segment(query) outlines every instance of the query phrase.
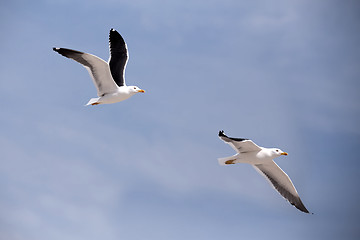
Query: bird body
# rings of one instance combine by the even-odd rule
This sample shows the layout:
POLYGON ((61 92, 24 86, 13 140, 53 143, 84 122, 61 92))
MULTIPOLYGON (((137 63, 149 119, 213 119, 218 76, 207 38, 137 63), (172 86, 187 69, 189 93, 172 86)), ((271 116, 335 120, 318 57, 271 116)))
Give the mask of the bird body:
MULTIPOLYGON (((240 153, 236 153, 235 155, 228 157, 223 158, 219 158, 219 161, 220 165, 225 165, 230 164, 241 163, 256 164, 260 164, 269 162, 273 161, 271 160, 279 155, 275 154, 276 150, 277 149, 271 149, 260 147, 261 148, 257 151, 253 151, 240 153)), ((281 154, 284 155, 288 155, 285 153, 281 154)))
POLYGON ((104 95, 97 98, 91 98, 87 104, 86 105, 108 104, 110 104, 126 100, 127 99, 139 92, 143 92, 145 90, 142 90, 135 86, 123 86, 116 88, 115 92, 111 92, 104 94, 104 95))

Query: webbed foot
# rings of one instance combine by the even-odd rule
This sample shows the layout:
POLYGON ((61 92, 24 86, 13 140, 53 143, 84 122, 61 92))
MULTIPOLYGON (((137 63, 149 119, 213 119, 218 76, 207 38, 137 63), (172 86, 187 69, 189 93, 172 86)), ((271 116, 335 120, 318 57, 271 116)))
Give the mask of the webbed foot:
POLYGON ((224 163, 227 164, 235 164, 234 161, 236 160, 228 160, 224 163))

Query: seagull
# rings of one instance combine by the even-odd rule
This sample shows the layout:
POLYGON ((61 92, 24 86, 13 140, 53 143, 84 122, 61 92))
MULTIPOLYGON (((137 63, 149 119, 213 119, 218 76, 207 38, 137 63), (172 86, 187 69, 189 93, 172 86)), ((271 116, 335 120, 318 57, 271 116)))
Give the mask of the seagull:
POLYGON ((281 195, 293 205, 302 212, 309 213, 309 212, 304 205, 301 200, 292 182, 289 177, 273 160, 273 159, 282 155, 287 155, 289 154, 277 148, 266 148, 256 145, 252 140, 244 138, 234 138, 226 136, 223 131, 219 131, 219 138, 232 147, 237 153, 232 156, 218 159, 220 165, 228 165, 238 163, 247 163, 252 165, 260 174, 264 176, 281 195))
POLYGON ((94 55, 78 51, 65 48, 53 48, 53 50, 66 57, 74 60, 83 65, 88 71, 97 89, 98 98, 91 98, 86 105, 110 104, 126 100, 135 94, 140 92, 144 93, 145 91, 136 86, 126 86, 125 81, 125 70, 128 59, 128 52, 126 43, 120 34, 115 30, 111 28, 109 35, 109 39, 110 57, 108 62, 106 62, 102 59, 94 55))

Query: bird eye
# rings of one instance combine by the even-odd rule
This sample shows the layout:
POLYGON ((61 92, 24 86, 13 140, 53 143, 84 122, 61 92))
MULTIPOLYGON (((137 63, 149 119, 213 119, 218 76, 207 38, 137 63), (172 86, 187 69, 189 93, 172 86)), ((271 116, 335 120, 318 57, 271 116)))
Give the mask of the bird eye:
POLYGON ((133 88, 136 89, 136 87, 133 88))
POLYGON ((279 152, 278 148, 276 151, 277 152, 279 152))

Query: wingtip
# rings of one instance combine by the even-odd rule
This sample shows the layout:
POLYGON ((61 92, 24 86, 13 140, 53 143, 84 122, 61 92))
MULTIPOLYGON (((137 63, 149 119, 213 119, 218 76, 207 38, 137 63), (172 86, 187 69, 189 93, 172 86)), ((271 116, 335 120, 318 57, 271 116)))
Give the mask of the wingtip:
POLYGON ((291 202, 289 199, 288 201, 296 208, 302 212, 306 213, 307 214, 313 214, 313 213, 308 211, 308 210, 303 203, 299 197, 297 202, 291 202))
POLYGON ((309 212, 306 208, 306 211, 300 210, 303 212, 307 214, 314 215, 314 213, 313 212, 309 212))
POLYGON ((308 214, 313 214, 311 213, 305 208, 306 209, 298 209, 301 211, 308 214))
POLYGON ((119 34, 114 28, 111 28, 109 32, 109 42, 110 42, 112 38, 119 34))
POLYGON ((223 130, 220 130, 218 135, 219 137, 224 136, 226 137, 226 135, 225 135, 223 130))
POLYGON ((315 213, 308 211, 308 208, 307 210, 305 206, 304 205, 304 209, 299 209, 305 213, 312 215, 315 213))
POLYGON ((59 52, 58 51, 60 48, 53 47, 52 50, 53 48, 53 51, 59 52))

